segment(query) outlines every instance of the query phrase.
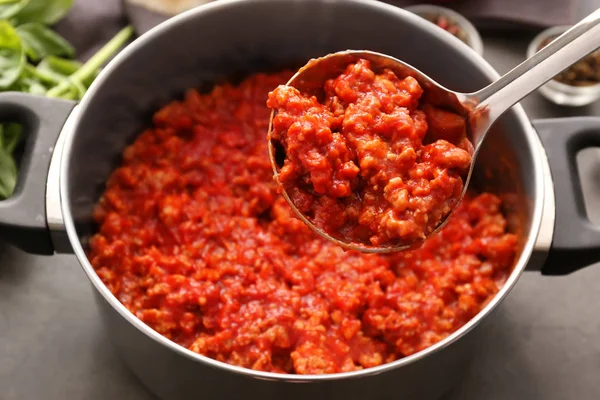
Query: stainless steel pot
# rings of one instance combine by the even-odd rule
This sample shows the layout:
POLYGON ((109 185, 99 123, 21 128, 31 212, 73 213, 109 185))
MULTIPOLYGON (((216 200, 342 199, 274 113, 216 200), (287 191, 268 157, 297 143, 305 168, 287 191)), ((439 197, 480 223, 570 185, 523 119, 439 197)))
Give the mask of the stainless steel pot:
POLYGON ((520 232, 519 258, 504 288, 471 322, 445 340, 417 354, 379 367, 351 373, 316 376, 298 376, 258 372, 223 364, 180 347, 147 327, 124 308, 98 279, 85 254, 86 242, 95 229, 90 215, 109 174, 118 163, 120 152, 149 121, 151 112, 189 87, 206 87, 250 72, 301 64, 309 58, 344 49, 371 49, 403 59, 452 89, 467 92, 482 87, 499 76, 480 56, 454 37, 414 15, 381 2, 358 0, 223 0, 179 15, 139 38, 106 67, 76 110, 73 103, 11 93, 0 94, 0 117, 23 121, 29 134, 18 187, 13 198, 0 203, 0 233, 5 240, 33 253, 74 252, 95 289, 99 314, 124 361, 146 385, 162 399, 180 400, 204 398, 235 399, 250 395, 257 398, 314 399, 436 399, 460 380, 472 353, 476 327, 503 300, 526 267, 551 274, 567 273, 600 259, 600 232, 586 219, 574 160, 577 149, 600 144, 600 118, 537 121, 534 129, 520 106, 515 107, 496 124, 478 162, 475 185, 503 197, 511 229, 520 232))

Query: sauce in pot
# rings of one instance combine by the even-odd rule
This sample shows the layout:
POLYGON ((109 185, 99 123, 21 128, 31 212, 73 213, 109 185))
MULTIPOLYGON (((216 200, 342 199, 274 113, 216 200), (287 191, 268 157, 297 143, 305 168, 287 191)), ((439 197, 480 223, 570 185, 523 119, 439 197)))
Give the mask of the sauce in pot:
MULTIPOLYGON (((499 197, 488 193, 467 195, 444 230, 427 240, 420 249, 384 256, 347 251, 317 236, 293 215, 285 200, 277 194, 265 140, 270 111, 266 105, 267 93, 292 76, 288 72, 273 75, 255 74, 238 85, 223 84, 204 95, 190 89, 182 100, 170 103, 154 114, 153 123, 124 151, 122 162, 111 176, 93 215, 100 229, 90 240, 88 256, 98 275, 116 297, 139 319, 167 338, 195 352, 226 363, 262 371, 299 374, 325 374, 369 368, 413 354, 445 338, 470 320, 497 292, 512 269, 518 238, 507 231, 499 197)), ((411 82, 404 82, 408 90, 418 90, 411 82)))

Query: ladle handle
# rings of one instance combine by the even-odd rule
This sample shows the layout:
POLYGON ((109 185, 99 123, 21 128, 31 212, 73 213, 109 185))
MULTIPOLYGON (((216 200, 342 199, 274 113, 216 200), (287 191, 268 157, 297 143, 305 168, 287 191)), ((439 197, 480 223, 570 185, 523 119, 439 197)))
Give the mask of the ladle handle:
POLYGON ((599 8, 528 59, 503 76, 498 80, 476 93, 472 94, 479 102, 478 109, 486 109, 488 118, 490 124, 507 110, 529 94, 561 72, 600 47, 600 8, 599 8))

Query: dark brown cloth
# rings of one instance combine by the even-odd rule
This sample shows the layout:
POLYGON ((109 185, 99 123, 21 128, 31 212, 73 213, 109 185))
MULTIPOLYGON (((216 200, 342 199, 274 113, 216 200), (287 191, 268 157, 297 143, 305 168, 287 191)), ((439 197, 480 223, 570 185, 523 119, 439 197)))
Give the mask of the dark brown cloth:
MULTIPOLYGON (((123 0, 75 0, 73 8, 67 17, 57 25, 57 30, 67 38, 76 48, 80 59, 85 60, 112 37, 119 29, 129 23, 133 24, 140 35, 167 18, 138 6, 127 5, 123 0)), ((526 26, 537 28, 543 28, 548 26, 573 24, 576 20, 580 0, 461 0, 457 1, 445 0, 431 0, 430 3, 436 3, 456 10, 474 22, 478 27, 502 24, 509 27, 526 26)), ((423 1, 403 0, 386 0, 387 3, 402 6, 425 3, 423 1)))
MULTIPOLYGON (((437 1, 433 0, 429 3, 450 8, 462 14, 470 20, 478 27, 522 27, 543 28, 560 25, 570 25, 575 24, 581 0, 455 0, 437 1)), ((406 0, 389 0, 388 3, 403 7, 410 5, 428 3, 422 1, 406 0)))
POLYGON ((75 48, 77 52, 77 58, 81 60, 86 60, 98 50, 103 45, 111 39, 119 30, 128 24, 128 19, 126 15, 122 0, 75 0, 72 8, 67 16, 57 24, 56 30, 68 40, 75 48))

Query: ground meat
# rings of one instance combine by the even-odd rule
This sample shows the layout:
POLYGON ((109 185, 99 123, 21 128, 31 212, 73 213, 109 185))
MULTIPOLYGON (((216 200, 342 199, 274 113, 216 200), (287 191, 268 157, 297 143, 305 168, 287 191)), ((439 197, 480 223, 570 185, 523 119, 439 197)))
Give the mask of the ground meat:
POLYGON ((387 69, 378 75, 371 70, 369 61, 361 60, 348 66, 344 73, 324 83, 324 100, 319 101, 316 96, 308 96, 291 86, 281 85, 269 94, 268 106, 277 111, 270 136, 284 147, 286 158, 279 175, 280 181, 296 206, 314 225, 334 237, 346 242, 376 246, 411 244, 422 240, 431 233, 457 204, 463 189, 463 177, 470 167, 472 148, 466 137, 466 122, 462 116, 435 107, 422 100, 423 89, 412 76, 400 79, 387 69))
POLYGON ((416 250, 383 257, 348 251, 318 237, 295 217, 274 183, 265 140, 270 110, 266 106, 267 93, 290 76, 289 72, 274 75, 254 74, 238 86, 222 85, 203 95, 191 89, 183 100, 170 103, 154 115, 153 124, 124 150, 122 163, 112 175, 94 213, 99 229, 90 241, 88 256, 99 277, 122 303, 143 322, 167 338, 191 350, 223 362, 262 371, 302 374, 336 373, 372 367, 410 355, 440 341, 471 319, 496 294, 511 270, 516 249, 516 236, 507 232, 499 198, 489 193, 468 196, 445 229, 416 250))

